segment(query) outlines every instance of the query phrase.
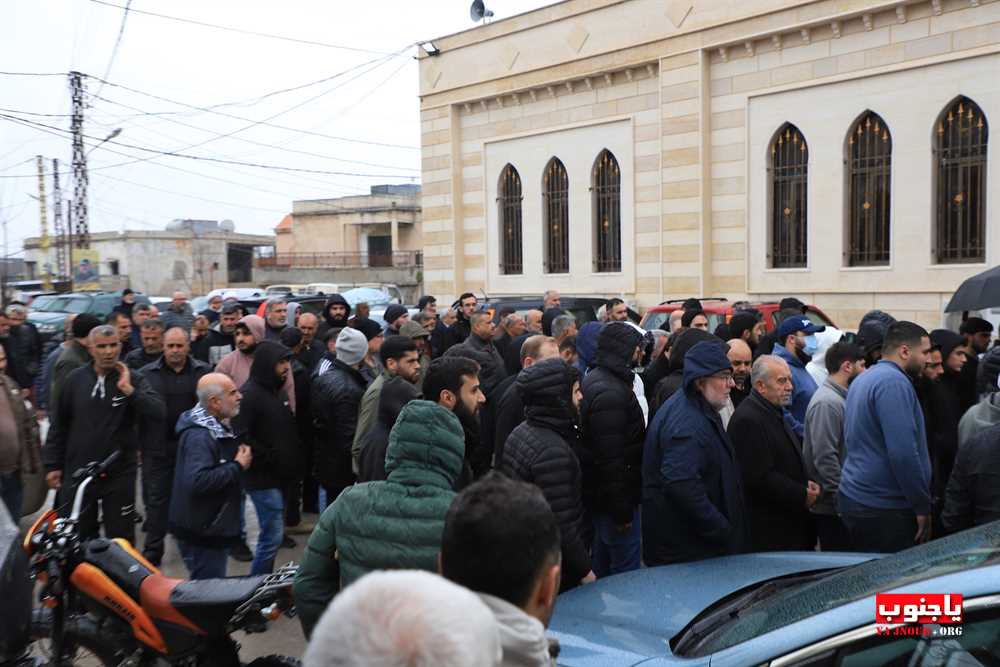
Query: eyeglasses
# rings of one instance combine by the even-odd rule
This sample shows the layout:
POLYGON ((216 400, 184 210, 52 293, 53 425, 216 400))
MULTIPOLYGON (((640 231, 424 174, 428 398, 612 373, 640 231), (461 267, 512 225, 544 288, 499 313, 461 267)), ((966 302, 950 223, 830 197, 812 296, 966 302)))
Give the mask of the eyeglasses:
POLYGON ((722 371, 708 376, 712 378, 716 379, 728 381, 733 379, 733 375, 732 371, 722 371))

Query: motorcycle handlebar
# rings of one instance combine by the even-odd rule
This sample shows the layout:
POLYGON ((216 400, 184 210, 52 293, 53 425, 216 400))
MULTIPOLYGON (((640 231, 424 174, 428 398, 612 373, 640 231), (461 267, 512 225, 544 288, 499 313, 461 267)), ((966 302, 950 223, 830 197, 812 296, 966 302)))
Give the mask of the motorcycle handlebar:
POLYGON ((121 450, 115 450, 106 458, 100 462, 92 462, 74 472, 73 479, 78 480, 88 476, 98 476, 102 474, 122 457, 121 450))

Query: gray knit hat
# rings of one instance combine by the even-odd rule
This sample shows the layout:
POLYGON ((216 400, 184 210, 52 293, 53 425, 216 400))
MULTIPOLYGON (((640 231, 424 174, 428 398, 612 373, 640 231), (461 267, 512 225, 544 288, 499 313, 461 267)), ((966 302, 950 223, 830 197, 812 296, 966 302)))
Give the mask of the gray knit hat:
POLYGON ((337 338, 336 345, 336 356, 338 360, 350 366, 355 366, 363 360, 368 351, 368 342, 364 334, 359 330, 349 327, 345 327, 340 333, 337 338))

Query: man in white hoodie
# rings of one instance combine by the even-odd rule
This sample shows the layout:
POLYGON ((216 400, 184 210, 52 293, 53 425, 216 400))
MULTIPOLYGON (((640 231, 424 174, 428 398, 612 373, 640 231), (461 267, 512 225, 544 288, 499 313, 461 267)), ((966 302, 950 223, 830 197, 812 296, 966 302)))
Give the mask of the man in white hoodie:
POLYGON ((550 643, 545 634, 560 587, 561 565, 560 538, 557 521, 541 491, 535 485, 514 481, 494 472, 463 490, 453 501, 445 517, 438 567, 444 577, 478 594, 497 619, 503 651, 502 667, 547 667, 555 665, 559 645, 550 643))

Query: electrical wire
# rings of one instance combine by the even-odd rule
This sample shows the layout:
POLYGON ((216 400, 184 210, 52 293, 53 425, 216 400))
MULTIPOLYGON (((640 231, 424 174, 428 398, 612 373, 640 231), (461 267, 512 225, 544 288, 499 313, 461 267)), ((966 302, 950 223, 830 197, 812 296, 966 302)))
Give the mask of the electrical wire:
MULTIPOLYGON (((381 55, 390 55, 385 52, 357 47, 322 42, 242 29, 190 19, 162 14, 144 10, 132 9, 133 13, 157 17, 164 19, 232 32, 308 45, 365 53, 381 55)), ((95 4, 122 9, 126 7, 101 0, 90 0, 95 4)))
POLYGON ((118 182, 134 186, 177 196, 184 197, 221 205, 260 211, 285 215, 289 211, 285 210, 263 208, 197 196, 187 193, 183 193, 136 182, 102 173, 95 174, 96 177, 118 182))
MULTIPOLYGON (((124 11, 119 29, 108 64, 103 77, 106 80, 109 76, 117 54, 120 44, 122 40, 132 0, 126 0, 125 6, 123 7, 124 11)), ((101 89, 99 87, 98 92, 99 93, 101 89)))

